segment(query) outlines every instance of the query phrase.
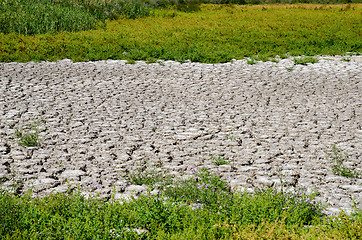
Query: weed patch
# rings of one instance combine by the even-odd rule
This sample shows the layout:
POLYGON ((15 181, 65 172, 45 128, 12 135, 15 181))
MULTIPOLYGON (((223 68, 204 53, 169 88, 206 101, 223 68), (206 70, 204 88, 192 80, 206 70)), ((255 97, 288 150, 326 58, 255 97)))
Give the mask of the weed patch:
POLYGON ((309 63, 314 64, 312 63, 317 63, 318 61, 318 59, 314 57, 307 56, 307 57, 294 58, 293 61, 295 64, 306 65, 309 63))
POLYGON ((157 170, 153 167, 151 166, 143 165, 139 167, 138 168, 138 169, 134 171, 128 172, 125 177, 131 184, 140 185, 146 185, 150 187, 151 189, 168 185, 172 182, 172 176, 166 174, 166 173, 159 169, 157 170))
POLYGON ((121 203, 112 198, 108 201, 95 198, 86 198, 82 195, 80 190, 59 194, 54 194, 40 198, 33 198, 30 194, 16 195, 0 190, 0 233, 3 239, 71 238, 84 239, 98 238, 103 239, 177 239, 205 239, 258 238, 262 236, 286 237, 290 239, 320 239, 321 233, 326 239, 339 237, 357 239, 361 237, 362 215, 360 211, 356 211, 351 215, 341 214, 337 217, 325 218, 320 204, 314 201, 314 196, 301 192, 290 193, 282 192, 274 188, 256 189, 254 194, 244 192, 234 193, 223 179, 205 169, 194 172, 194 177, 180 182, 173 183, 173 187, 166 188, 157 195, 142 195, 129 201, 121 203))
POLYGON ((219 155, 218 157, 212 156, 211 157, 212 162, 217 166, 224 165, 231 165, 231 163, 227 160, 226 160, 224 156, 219 155))
POLYGON ((218 176, 219 175, 212 174, 204 168, 199 171, 201 172, 196 171, 194 172, 195 178, 192 178, 184 180, 180 180, 176 182, 172 185, 165 188, 164 192, 165 196, 170 198, 177 202, 181 202, 190 205, 194 209, 203 208, 212 209, 217 211, 221 211, 231 204, 232 198, 233 193, 227 183, 218 176))
POLYGON ((19 145, 27 147, 33 147, 40 146, 41 143, 39 135, 39 127, 37 123, 35 123, 29 128, 31 129, 21 128, 23 127, 16 129, 15 133, 15 137, 19 145))
POLYGON ((332 148, 332 152, 328 153, 329 161, 331 162, 332 166, 332 170, 335 175, 337 175, 350 178, 357 178, 361 176, 362 174, 360 171, 356 170, 350 168, 345 166, 344 163, 348 159, 348 155, 344 155, 341 153, 341 149, 336 148, 338 147, 333 146, 332 148))
MULTIPOLYGON (((25 36, 16 34, 11 32, 26 34, 25 27, 20 30, 14 30, 9 24, 22 24, 30 31, 28 26, 15 19, 10 21, 4 20, 0 26, 9 30, 1 31, 7 34, 0 34, 0 62, 19 61, 53 61, 66 58, 76 61, 91 61, 111 59, 127 60, 131 62, 139 60, 147 60, 154 63, 156 59, 180 61, 190 60, 194 62, 211 63, 229 62, 233 59, 255 58, 249 60, 249 64, 273 58, 277 55, 283 58, 288 56, 339 55, 349 52, 359 54, 362 50, 362 41, 359 36, 360 16, 360 5, 354 5, 341 13, 338 7, 327 8, 323 10, 315 10, 308 5, 300 5, 296 6, 284 5, 269 7, 264 11, 255 6, 200 5, 200 10, 193 12, 185 12, 174 10, 154 10, 154 15, 134 19, 105 17, 106 28, 103 27, 103 20, 89 21, 100 25, 89 31, 86 23, 76 22, 72 25, 87 30, 82 32, 58 32, 56 27, 47 34, 37 34, 46 30, 31 30, 36 36, 25 36)), ((316 61, 308 58, 301 60, 295 60, 300 64, 305 64, 316 61)), ((87 9, 91 16, 102 19, 96 14, 87 9)), ((48 22, 47 26, 58 26, 48 22)), ((83 21, 88 17, 79 17, 83 21)), ((68 26, 62 22, 59 26, 68 26)), ((42 10, 42 15, 48 12, 42 10)), ((65 21, 69 18, 61 17, 65 21)))
POLYGON ((257 62, 255 58, 249 58, 251 59, 247 59, 247 64, 252 65, 256 64, 257 62))

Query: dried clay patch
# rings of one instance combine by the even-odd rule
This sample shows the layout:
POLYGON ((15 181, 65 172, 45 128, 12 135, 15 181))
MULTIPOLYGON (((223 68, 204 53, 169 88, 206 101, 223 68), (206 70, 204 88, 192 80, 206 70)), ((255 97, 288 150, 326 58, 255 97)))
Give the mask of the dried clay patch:
POLYGON ((107 61, 76 63, 66 60, 55 62, 29 63, 0 63, 0 175, 3 187, 16 186, 17 191, 22 192, 32 188, 35 195, 42 196, 53 192, 64 192, 70 187, 79 187, 106 197, 115 189, 118 198, 145 191, 145 187, 132 185, 126 175, 147 165, 166 172, 176 177, 187 177, 195 169, 205 167, 229 180, 230 186, 240 190, 277 184, 278 177, 274 170, 283 163, 282 175, 291 187, 305 187, 319 192, 318 200, 329 204, 328 211, 333 213, 343 209, 351 210, 354 197, 358 208, 362 207, 362 178, 339 176, 334 173, 328 153, 334 146, 349 156, 342 162, 346 168, 361 170, 362 131, 361 126, 362 85, 361 61, 346 61, 321 58, 314 64, 296 65, 292 59, 284 59, 277 63, 267 62, 250 65, 244 60, 221 64, 180 63, 170 61, 148 64, 141 62, 132 65, 122 61, 107 61), (38 127, 34 146, 20 145, 15 133, 20 129, 31 132, 33 123, 38 127))

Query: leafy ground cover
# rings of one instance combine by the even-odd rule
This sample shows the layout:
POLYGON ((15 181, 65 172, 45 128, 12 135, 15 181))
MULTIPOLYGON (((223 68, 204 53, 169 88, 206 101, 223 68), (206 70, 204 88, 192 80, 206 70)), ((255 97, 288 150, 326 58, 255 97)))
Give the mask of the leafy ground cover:
POLYGON ((334 55, 340 55, 349 52, 360 55, 362 47, 360 12, 361 14, 362 4, 338 5, 316 5, 312 4, 247 6, 241 5, 217 5, 207 4, 194 11, 162 10, 156 9, 151 16, 134 19, 120 18, 116 20, 105 20, 106 27, 91 30, 76 32, 55 32, 30 36, 14 33, 0 34, 0 62, 16 61, 20 62, 35 61, 53 61, 66 58, 76 61, 90 61, 112 59, 121 59, 130 61, 143 60, 154 62, 158 59, 181 61, 188 60, 207 63, 229 62, 233 59, 241 59, 249 57, 255 60, 267 60, 277 55, 282 58, 291 56, 334 55))
MULTIPOLYGON (((112 198, 108 201, 92 198, 85 198, 80 190, 47 196, 43 198, 32 198, 31 193, 20 196, 9 192, 1 191, 0 196, 0 234, 3 239, 161 239, 312 239, 358 239, 362 237, 362 211, 355 210, 350 216, 343 213, 335 217, 326 217, 323 212, 324 207, 314 200, 315 195, 309 195, 303 190, 292 192, 275 188, 255 189, 254 193, 240 192, 234 193, 225 180, 205 169, 195 172, 194 177, 188 179, 176 180, 171 184, 161 187, 158 194, 146 194, 122 203, 112 198)), ((154 181, 162 181, 160 178, 154 181)))

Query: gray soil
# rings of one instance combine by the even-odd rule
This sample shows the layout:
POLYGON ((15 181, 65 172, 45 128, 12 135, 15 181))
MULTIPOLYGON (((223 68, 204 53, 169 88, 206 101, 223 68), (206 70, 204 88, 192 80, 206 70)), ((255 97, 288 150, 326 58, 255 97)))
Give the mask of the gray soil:
POLYGON ((189 177, 195 170, 205 167, 227 179, 236 190, 252 191, 256 187, 278 185, 280 174, 291 189, 300 188, 319 192, 317 199, 328 206, 326 211, 332 215, 342 209, 351 211, 354 197, 357 208, 362 208, 362 179, 339 176, 333 173, 328 155, 334 145, 340 149, 342 154, 348 154, 343 166, 362 172, 361 152, 362 146, 361 120, 362 116, 362 57, 354 56, 348 63, 337 57, 320 57, 319 63, 295 66, 291 58, 282 60, 278 63, 267 62, 250 65, 244 60, 221 64, 179 63, 170 61, 148 64, 141 62, 132 65, 121 61, 107 61, 76 63, 66 60, 56 62, 28 63, 0 63, 0 177, 3 182, 1 186, 21 193, 31 189, 35 196, 43 196, 55 192, 65 192, 69 188, 79 187, 86 193, 109 197, 115 189, 115 196, 119 199, 144 192, 146 187, 132 185, 125 177, 144 165, 167 172, 177 177, 189 177), (21 147, 14 137, 17 128, 30 126, 34 121, 38 123, 41 141, 40 147, 21 147), (231 164, 217 165, 216 159, 223 160, 231 164))

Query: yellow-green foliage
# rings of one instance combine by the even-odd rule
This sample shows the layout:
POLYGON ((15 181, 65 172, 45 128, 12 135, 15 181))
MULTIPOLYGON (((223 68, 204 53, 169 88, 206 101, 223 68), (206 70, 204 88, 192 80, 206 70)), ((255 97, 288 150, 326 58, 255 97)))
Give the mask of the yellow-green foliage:
POLYGON ((361 53, 362 45, 361 28, 362 30, 361 16, 362 4, 342 5, 329 6, 308 4, 310 5, 277 5, 249 6, 201 5, 200 10, 195 12, 183 12, 172 10, 156 10, 155 15, 134 20, 128 19, 121 19, 107 22, 107 28, 103 29, 72 33, 47 34, 32 36, 26 36, 14 34, 0 34, 0 61, 4 62, 13 61, 32 61, 54 60, 67 58, 77 61, 116 59, 136 60, 159 59, 182 61, 189 59, 193 61, 204 62, 222 62, 254 56, 264 59, 275 56, 288 54, 292 56, 325 54, 332 55, 350 52, 361 53))
MULTIPOLYGON (((109 201, 99 199, 98 195, 85 198, 80 188, 76 191, 69 187, 66 193, 51 194, 42 198, 34 198, 31 193, 21 195, 16 191, 12 193, 0 189, 0 233, 1 239, 153 239, 285 239, 362 239, 362 212, 355 207, 349 215, 342 213, 335 217, 328 217, 323 212, 324 206, 315 201, 315 194, 308 194, 306 189, 297 189, 293 192, 273 187, 269 188, 256 188, 253 194, 245 192, 234 193, 226 181, 204 168, 194 172, 194 176, 186 180, 182 179, 167 180, 153 174, 145 183, 141 170, 133 176, 139 175, 137 184, 145 184, 164 183, 159 186, 157 195, 145 194, 121 203, 112 197, 109 201)), ((0 179, 0 186, 11 179, 4 177, 0 179)), ((90 181, 89 186, 95 190, 100 186, 90 181)))

